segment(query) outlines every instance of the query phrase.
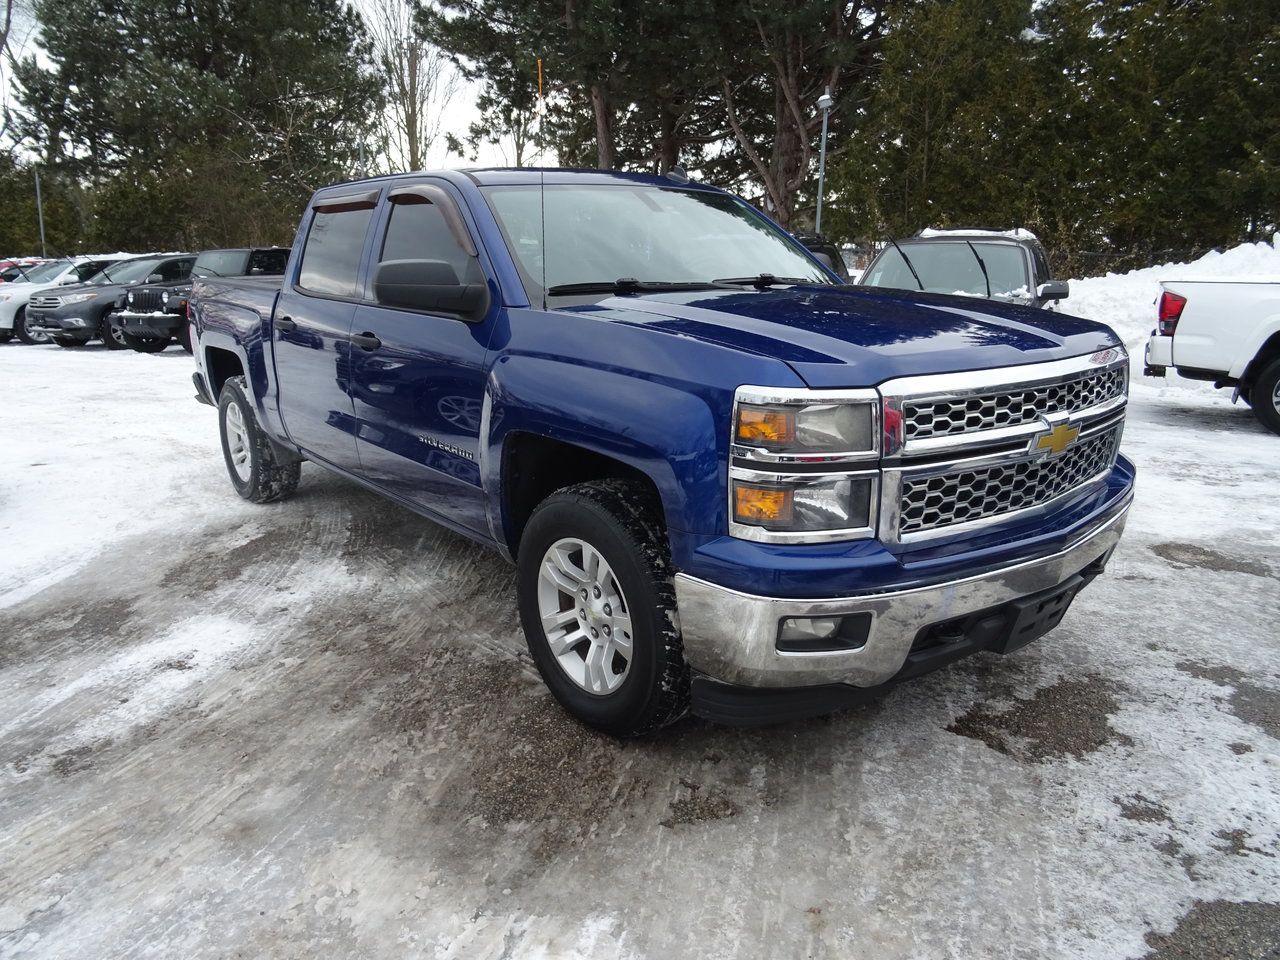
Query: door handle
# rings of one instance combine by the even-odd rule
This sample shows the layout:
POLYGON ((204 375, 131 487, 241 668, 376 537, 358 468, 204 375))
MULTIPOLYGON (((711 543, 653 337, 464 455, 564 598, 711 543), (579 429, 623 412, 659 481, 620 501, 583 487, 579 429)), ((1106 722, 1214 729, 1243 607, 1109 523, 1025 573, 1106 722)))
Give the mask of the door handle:
POLYGON ((280 316, 275 321, 275 325, 280 331, 290 332, 296 330, 297 326, 296 322, 287 316, 280 316))
POLYGON ((364 333, 352 335, 349 340, 353 345, 357 346, 366 351, 371 351, 376 349, 381 346, 381 342, 379 338, 373 334, 365 331, 364 333))

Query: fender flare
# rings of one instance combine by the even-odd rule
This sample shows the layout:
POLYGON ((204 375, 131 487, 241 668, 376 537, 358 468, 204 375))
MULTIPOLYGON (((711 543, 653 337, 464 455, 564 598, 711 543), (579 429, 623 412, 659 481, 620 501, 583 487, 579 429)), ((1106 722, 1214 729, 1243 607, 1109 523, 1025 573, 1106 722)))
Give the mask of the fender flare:
POLYGON ((503 480, 507 440, 514 434, 534 435, 579 447, 634 468, 653 481, 662 503, 668 528, 682 533, 718 523, 725 508, 724 475, 720 450, 716 415, 706 398, 672 383, 660 383, 619 370, 580 365, 553 356, 507 355, 494 364, 487 381, 482 410, 479 463, 492 539, 501 544, 511 544, 511 526, 503 480), (644 419, 635 419, 637 409, 645 412, 644 419))

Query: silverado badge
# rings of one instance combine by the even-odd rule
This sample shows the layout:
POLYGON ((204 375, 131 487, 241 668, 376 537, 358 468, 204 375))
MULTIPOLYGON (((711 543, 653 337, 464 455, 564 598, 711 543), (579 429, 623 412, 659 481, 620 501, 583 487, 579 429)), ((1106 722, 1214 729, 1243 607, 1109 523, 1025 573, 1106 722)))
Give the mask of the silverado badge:
POLYGON ((1038 434, 1032 441, 1031 452, 1043 452, 1053 456, 1057 456, 1067 449, 1077 438, 1080 433, 1080 428, 1063 423, 1054 427, 1046 433, 1038 434))

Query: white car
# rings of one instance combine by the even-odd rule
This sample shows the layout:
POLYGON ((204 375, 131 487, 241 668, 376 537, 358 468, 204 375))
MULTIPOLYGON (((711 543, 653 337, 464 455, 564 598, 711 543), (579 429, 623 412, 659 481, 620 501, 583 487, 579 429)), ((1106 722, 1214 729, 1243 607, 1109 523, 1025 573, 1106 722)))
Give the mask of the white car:
POLYGON ((1234 388, 1233 398, 1245 399, 1263 425, 1280 435, 1280 276, 1242 280, 1211 278, 1161 281, 1157 309, 1157 325, 1146 345, 1144 374, 1163 378, 1170 367, 1185 378, 1213 382, 1217 388, 1234 388))
POLYGON ((83 256, 46 262, 26 271, 26 278, 0 285, 0 344, 16 336, 26 344, 49 343, 47 334, 27 330, 25 322, 26 305, 33 294, 54 287, 84 282, 107 266, 129 256, 122 254, 83 256))

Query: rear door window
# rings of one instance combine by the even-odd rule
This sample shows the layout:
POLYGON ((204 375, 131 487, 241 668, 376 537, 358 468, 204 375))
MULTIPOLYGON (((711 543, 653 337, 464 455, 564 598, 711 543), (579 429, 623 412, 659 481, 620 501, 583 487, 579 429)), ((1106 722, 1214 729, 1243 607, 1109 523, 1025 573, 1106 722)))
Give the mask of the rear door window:
POLYGON ((302 258, 298 283, 304 290, 324 296, 351 298, 356 296, 359 268, 366 232, 373 214, 373 206, 354 209, 329 211, 317 210, 310 226, 302 258))

